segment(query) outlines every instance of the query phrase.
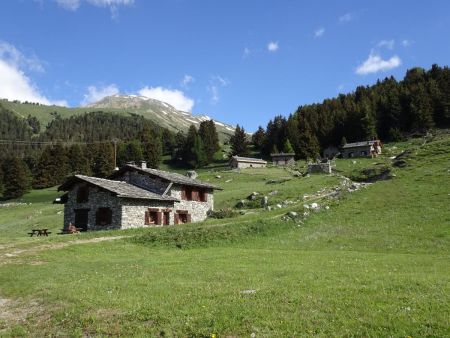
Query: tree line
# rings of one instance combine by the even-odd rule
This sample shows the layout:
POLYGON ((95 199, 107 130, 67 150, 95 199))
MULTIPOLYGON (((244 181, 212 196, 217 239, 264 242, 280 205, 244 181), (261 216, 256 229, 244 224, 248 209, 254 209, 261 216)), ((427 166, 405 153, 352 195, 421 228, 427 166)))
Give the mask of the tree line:
MULTIPOLYGON (((440 67, 434 64, 431 69, 415 68, 408 70, 403 80, 398 81, 393 77, 388 77, 371 86, 358 86, 354 92, 347 94, 341 94, 334 98, 325 100, 321 103, 299 106, 297 110, 286 118, 280 115, 269 121, 265 129, 260 126, 256 132, 252 135, 251 142, 258 151, 264 156, 269 156, 272 152, 285 151, 291 149, 295 151, 297 158, 308 159, 318 157, 323 149, 329 146, 339 146, 344 143, 368 140, 379 138, 384 141, 398 141, 415 133, 422 134, 432 128, 446 128, 450 126, 450 71, 448 67, 440 67)), ((246 154, 242 149, 236 149, 236 154, 246 154)), ((242 131, 237 129, 235 133, 241 133, 240 139, 242 143, 242 131)), ((243 147, 237 143, 236 148, 243 147)))
POLYGON ((42 133, 37 134, 36 121, 30 117, 24 119, 0 106, 0 139, 12 141, 0 143, 0 193, 5 199, 16 198, 21 196, 32 188, 39 189, 61 184, 67 176, 77 174, 92 175, 98 177, 108 177, 116 165, 121 166, 128 162, 138 163, 144 159, 150 168, 158 168, 164 155, 181 165, 196 168, 203 166, 213 161, 215 153, 220 149, 218 135, 213 121, 202 121, 198 130, 192 125, 187 134, 171 132, 138 115, 126 116, 100 112, 94 112, 63 119, 56 114, 53 119, 42 133))

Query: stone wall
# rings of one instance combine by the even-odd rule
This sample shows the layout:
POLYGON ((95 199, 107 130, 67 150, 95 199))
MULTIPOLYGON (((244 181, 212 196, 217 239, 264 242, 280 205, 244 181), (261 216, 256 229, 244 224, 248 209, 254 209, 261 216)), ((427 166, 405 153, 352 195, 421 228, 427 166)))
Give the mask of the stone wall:
POLYGON ((86 185, 83 183, 77 183, 68 193, 68 199, 64 207, 64 229, 68 229, 69 223, 75 224, 75 209, 89 209, 88 216, 88 230, 111 229, 117 229, 121 227, 122 212, 119 200, 114 194, 96 187, 89 186, 89 195, 87 203, 77 203, 77 192, 80 187, 86 185), (98 208, 107 207, 112 210, 112 221, 110 225, 102 226, 96 226, 96 213, 98 208))
POLYGON ((332 170, 331 162, 329 161, 322 163, 308 163, 308 173, 324 173, 331 174, 331 168, 332 170))
POLYGON ((258 163, 240 162, 233 162, 231 165, 232 168, 246 169, 247 168, 262 168, 266 167, 266 164, 262 163, 258 163))
POLYGON ((155 224, 147 225, 145 223, 145 213, 149 208, 156 209, 160 212, 162 212, 166 210, 170 210, 170 215, 169 224, 174 224, 174 215, 173 208, 174 210, 173 202, 169 201, 159 201, 141 200, 125 199, 121 199, 122 220, 122 224, 121 228, 124 229, 134 228, 147 227, 163 226, 163 224, 159 225, 153 225, 155 224))
MULTIPOLYGON (((181 210, 187 210, 189 214, 191 214, 191 222, 197 222, 205 220, 207 217, 207 213, 209 210, 213 210, 214 198, 212 190, 207 191, 207 197, 206 202, 193 201, 181 200, 181 194, 182 186, 174 184, 170 190, 170 196, 177 198, 181 202, 174 202, 174 211, 181 210)), ((173 217, 173 215, 170 216, 173 217)))

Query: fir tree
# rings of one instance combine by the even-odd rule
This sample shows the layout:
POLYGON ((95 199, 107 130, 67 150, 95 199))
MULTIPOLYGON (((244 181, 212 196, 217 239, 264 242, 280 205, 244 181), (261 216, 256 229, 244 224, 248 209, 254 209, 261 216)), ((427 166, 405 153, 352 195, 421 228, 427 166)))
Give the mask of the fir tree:
POLYGON ((234 135, 230 138, 231 150, 231 154, 232 156, 236 155, 240 156, 244 156, 248 155, 248 145, 247 136, 243 127, 242 128, 238 125, 237 124, 234 135))
POLYGON ((290 139, 286 139, 285 144, 284 142, 283 152, 286 153, 294 153, 294 150, 289 140, 290 139))
POLYGON ((114 168, 114 146, 110 143, 99 143, 93 147, 92 160, 93 158, 92 167, 92 172, 94 176, 104 178, 109 176, 112 172, 114 168))
POLYGON ((316 159, 320 152, 320 148, 319 143, 316 136, 311 129, 311 128, 306 120, 302 120, 304 121, 300 121, 299 126, 300 130, 299 131, 299 157, 303 159, 316 159))
POLYGON ((7 160, 3 163, 3 173, 4 189, 3 196, 5 199, 9 199, 18 198, 22 196, 30 190, 31 182, 31 177, 28 169, 25 163, 22 159, 15 157, 7 160))
POLYGON ((266 135, 265 130, 260 126, 259 126, 257 131, 252 135, 252 143, 256 149, 261 150, 263 146, 266 135))
POLYGON ((85 146, 83 147, 79 145, 74 145, 69 148, 68 153, 68 158, 70 165, 70 173, 74 175, 79 174, 90 176, 92 174, 90 162, 86 152, 85 146))
POLYGON ((36 188, 45 188, 61 184, 70 171, 66 149, 60 144, 49 146, 47 146, 42 153, 37 164, 36 171, 34 176, 33 187, 36 188))
POLYGON ((143 151, 141 142, 135 140, 120 145, 117 158, 118 165, 121 166, 127 163, 128 162, 133 162, 138 163, 144 159, 143 151))
POLYGON ((148 127, 143 129, 140 138, 142 145, 143 156, 145 161, 147 162, 147 166, 151 168, 158 168, 160 163, 162 159, 162 143, 160 135, 153 130, 148 127))
POLYGON ((194 142, 193 146, 190 151, 191 155, 190 161, 189 164, 194 168, 199 168, 204 166, 208 163, 207 158, 207 156, 204 149, 204 145, 200 136, 201 135, 197 135, 194 140, 194 142))
POLYGON ((198 133, 201 138, 206 156, 207 163, 213 162, 215 153, 220 150, 218 134, 215 125, 214 121, 210 120, 201 122, 199 128, 198 133))

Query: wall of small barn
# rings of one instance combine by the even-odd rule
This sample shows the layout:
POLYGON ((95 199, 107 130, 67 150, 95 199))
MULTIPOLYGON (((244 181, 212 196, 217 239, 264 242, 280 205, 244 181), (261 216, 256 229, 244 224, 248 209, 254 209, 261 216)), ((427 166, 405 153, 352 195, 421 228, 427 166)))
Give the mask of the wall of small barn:
MULTIPOLYGON (((209 210, 213 210, 214 204, 214 199, 213 190, 206 190, 207 194, 206 202, 181 200, 181 196, 182 196, 181 192, 183 188, 182 186, 174 184, 170 190, 170 196, 180 200, 180 202, 174 202, 174 213, 178 210, 187 210, 191 217, 191 222, 199 222, 205 220, 207 217, 207 213, 209 210)), ((173 217, 173 215, 170 216, 173 217)))
POLYGON ((163 224, 159 225, 152 224, 148 225, 145 224, 145 213, 149 208, 153 209, 157 209, 158 212, 163 212, 168 209, 170 212, 169 224, 172 225, 174 224, 174 207, 173 202, 169 201, 161 201, 141 200, 125 199, 121 199, 122 227, 122 229, 137 228, 144 227, 148 227, 163 226, 163 224))
POLYGON ((342 155, 344 158, 359 157, 370 157, 371 155, 371 146, 369 145, 365 146, 363 146, 348 148, 344 148, 342 151, 342 155), (362 153, 365 152, 365 155, 362 153), (350 155, 353 153, 353 156, 350 155))
POLYGON ((96 187, 89 186, 89 194, 88 201, 84 203, 77 203, 77 194, 79 187, 85 184, 80 183, 73 186, 73 187, 68 193, 68 199, 64 207, 64 229, 68 229, 69 223, 75 224, 75 209, 89 209, 88 216, 88 230, 113 229, 118 229, 121 225, 122 213, 119 200, 114 194, 96 187), (112 209, 112 221, 110 225, 102 226, 96 226, 96 213, 99 208, 106 207, 112 209))

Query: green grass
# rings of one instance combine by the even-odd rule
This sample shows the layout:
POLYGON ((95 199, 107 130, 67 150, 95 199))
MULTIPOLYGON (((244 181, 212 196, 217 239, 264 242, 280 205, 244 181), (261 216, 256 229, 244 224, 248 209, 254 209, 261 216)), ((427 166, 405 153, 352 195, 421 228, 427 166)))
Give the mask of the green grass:
MULTIPOLYGON (((449 337, 450 317, 450 258, 449 254, 450 240, 450 137, 443 136, 422 147, 418 144, 388 145, 384 148, 396 147, 393 152, 375 159, 338 160, 336 164, 340 173, 346 174, 382 163, 390 166, 390 157, 407 148, 413 149, 405 168, 392 167, 393 179, 375 183, 356 192, 344 193, 339 200, 318 200, 319 205, 328 205, 331 209, 314 212, 302 223, 281 220, 279 216, 291 210, 303 213, 303 196, 341 183, 340 176, 313 175, 296 179, 283 169, 271 168, 237 172, 201 170, 200 177, 225 188, 215 194, 216 208, 227 208, 254 191, 264 194, 278 189, 278 194, 269 197, 272 204, 287 200, 295 202, 286 208, 267 211, 258 209, 246 210, 245 215, 227 219, 212 219, 203 223, 170 228, 91 233, 74 236, 56 236, 43 239, 22 239, 19 231, 12 231, 12 227, 25 228, 23 216, 45 205, 34 192, 26 197, 35 200, 29 209, 23 206, 14 207, 8 217, 15 225, 4 225, 4 210, 0 208, 1 232, 14 247, 0 247, 0 297, 16 301, 3 309, 3 313, 14 313, 16 318, 7 320, 0 313, 0 336, 126 336, 207 337, 215 334, 219 337, 247 337, 254 333, 259 337, 449 337), (73 245, 58 249, 35 250, 41 245, 55 245, 62 241, 114 235, 127 235, 132 237, 108 242, 73 245), (31 250, 14 257, 4 256, 18 248, 31 250), (268 180, 289 177, 289 181, 278 184, 267 184, 268 180)), ((56 220, 63 216, 56 212, 60 206, 49 205, 54 211, 47 216, 56 220)))

